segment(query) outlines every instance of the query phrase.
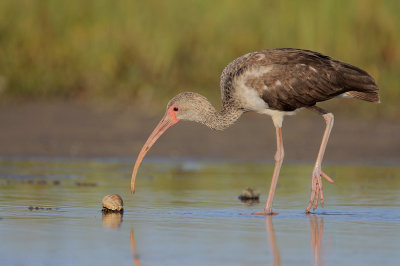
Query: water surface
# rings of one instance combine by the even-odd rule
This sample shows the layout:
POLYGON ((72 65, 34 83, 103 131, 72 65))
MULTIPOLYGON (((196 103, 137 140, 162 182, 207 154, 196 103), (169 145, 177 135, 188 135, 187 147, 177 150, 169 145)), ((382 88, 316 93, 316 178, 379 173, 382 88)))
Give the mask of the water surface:
POLYGON ((132 165, 128 160, 76 160, 36 158, 1 158, 0 163, 0 260, 0 265, 133 265, 311 265, 315 264, 334 265, 398 265, 400 261, 398 250, 400 243, 400 168, 369 166, 328 166, 323 169, 336 181, 335 185, 324 182, 325 206, 309 216, 303 213, 309 199, 312 165, 284 165, 275 197, 274 208, 280 215, 267 218, 250 214, 263 209, 273 167, 272 165, 240 163, 212 163, 193 160, 173 161, 147 161, 142 166, 138 176, 136 194, 132 197, 129 192, 130 177, 132 165), (114 193, 121 195, 125 204, 124 215, 103 215, 100 210, 102 196, 114 193), (262 192, 260 202, 242 203, 236 198, 245 187, 253 187, 262 192))

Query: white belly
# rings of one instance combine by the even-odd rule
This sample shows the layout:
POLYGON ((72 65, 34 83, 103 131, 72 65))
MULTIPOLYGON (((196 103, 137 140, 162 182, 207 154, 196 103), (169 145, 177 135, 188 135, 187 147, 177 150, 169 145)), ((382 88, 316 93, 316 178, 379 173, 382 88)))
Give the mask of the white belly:
POLYGON ((263 100, 255 89, 248 87, 239 79, 237 84, 236 89, 235 93, 236 99, 240 99, 241 106, 246 109, 252 111, 262 114, 266 114, 271 116, 275 126, 283 127, 282 126, 283 119, 285 115, 295 115, 297 110, 288 112, 284 111, 274 110, 270 109, 267 103, 263 100))

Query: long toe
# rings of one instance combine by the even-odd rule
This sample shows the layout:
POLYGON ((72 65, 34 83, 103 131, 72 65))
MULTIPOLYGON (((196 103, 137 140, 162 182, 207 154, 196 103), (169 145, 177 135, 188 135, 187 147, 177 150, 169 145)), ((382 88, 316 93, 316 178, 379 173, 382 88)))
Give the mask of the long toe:
POLYGON ((315 203, 313 202, 318 201, 317 191, 318 187, 318 180, 316 177, 315 171, 314 173, 313 171, 312 178, 311 191, 310 195, 310 199, 307 207, 305 212, 308 213, 309 213, 311 209, 314 205, 315 203))
POLYGON ((322 173, 320 173, 322 177, 324 177, 327 181, 331 183, 335 183, 336 182, 332 179, 326 174, 322 171, 320 172, 322 173))
POLYGON ((312 207, 314 211, 318 206, 318 201, 320 201, 322 208, 324 204, 324 197, 323 192, 322 179, 321 177, 325 178, 328 182, 333 183, 334 183, 334 180, 332 179, 321 170, 320 171, 317 167, 313 170, 312 179, 311 192, 310 196, 310 200, 305 211, 305 213, 309 213, 312 207))

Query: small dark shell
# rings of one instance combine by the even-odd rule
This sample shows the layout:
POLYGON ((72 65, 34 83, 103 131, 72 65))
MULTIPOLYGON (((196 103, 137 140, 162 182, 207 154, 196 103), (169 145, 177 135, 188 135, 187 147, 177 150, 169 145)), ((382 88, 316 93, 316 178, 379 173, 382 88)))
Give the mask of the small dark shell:
POLYGON ((258 200, 260 195, 260 193, 258 191, 251 188, 247 188, 242 191, 238 198, 241 200, 258 200))
POLYGON ((102 200, 103 211, 110 211, 119 212, 123 211, 123 202, 122 198, 118 195, 117 194, 113 194, 111 195, 106 195, 102 200))

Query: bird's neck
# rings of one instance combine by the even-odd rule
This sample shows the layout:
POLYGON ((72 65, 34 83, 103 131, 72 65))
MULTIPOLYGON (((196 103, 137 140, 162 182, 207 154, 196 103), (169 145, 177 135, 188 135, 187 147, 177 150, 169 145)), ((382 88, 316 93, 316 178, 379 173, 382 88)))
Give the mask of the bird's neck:
POLYGON ((200 122, 211 128, 215 130, 223 130, 235 123, 238 119, 243 113, 243 110, 234 107, 229 105, 224 105, 220 111, 217 111, 210 103, 210 107, 208 110, 205 121, 200 122))

